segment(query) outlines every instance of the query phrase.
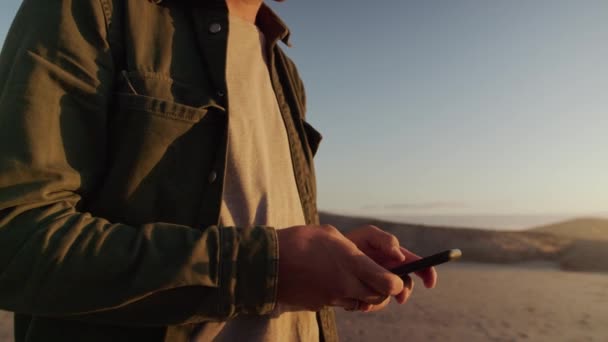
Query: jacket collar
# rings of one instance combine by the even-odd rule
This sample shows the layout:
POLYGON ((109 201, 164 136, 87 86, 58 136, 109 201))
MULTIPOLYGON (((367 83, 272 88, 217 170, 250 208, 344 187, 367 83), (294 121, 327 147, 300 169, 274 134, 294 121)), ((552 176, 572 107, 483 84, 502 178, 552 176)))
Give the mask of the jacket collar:
POLYGON ((285 24, 271 8, 264 3, 262 5, 259 11, 256 20, 256 24, 265 35, 270 42, 274 43, 279 40, 288 46, 291 46, 290 41, 290 31, 286 24, 285 24))
MULTIPOLYGON (((270 7, 266 3, 262 3, 256 19, 256 24, 265 35, 269 42, 273 44, 280 40, 288 46, 291 46, 290 39, 290 31, 288 27, 270 7)), ((227 10, 225 0, 196 0, 195 2, 191 0, 148 0, 151 2, 159 5, 162 4, 183 2, 195 6, 203 6, 207 5, 215 8, 219 7, 227 10)))

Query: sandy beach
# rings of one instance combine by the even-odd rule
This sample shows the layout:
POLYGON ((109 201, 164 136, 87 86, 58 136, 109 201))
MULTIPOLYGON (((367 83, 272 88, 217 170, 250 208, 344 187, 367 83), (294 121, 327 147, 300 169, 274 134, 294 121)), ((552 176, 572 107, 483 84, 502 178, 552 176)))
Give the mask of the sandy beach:
MULTIPOLYGON (((337 310, 341 341, 486 341, 608 341, 608 274, 580 273, 564 271, 548 263, 530 263, 522 265, 502 265, 467 263, 452 264, 439 267, 440 280, 437 288, 433 290, 424 289, 418 281, 409 303, 402 306, 391 304, 388 309, 377 313, 353 313, 337 310)), ((10 313, 0 312, 1 323, 0 332, 0 341, 13 341, 10 313)))
POLYGON ((548 264, 507 265, 474 264, 462 263, 439 268, 440 282, 435 290, 426 290, 418 282, 410 301, 402 306, 392 305, 387 310, 376 313, 352 313, 338 310, 341 341, 608 341, 608 274, 577 273, 562 271, 548 264))

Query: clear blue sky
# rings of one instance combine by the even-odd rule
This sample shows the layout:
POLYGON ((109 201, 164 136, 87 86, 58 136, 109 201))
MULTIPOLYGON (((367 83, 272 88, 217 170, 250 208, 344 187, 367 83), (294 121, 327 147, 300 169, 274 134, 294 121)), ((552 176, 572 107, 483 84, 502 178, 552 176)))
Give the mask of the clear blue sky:
MULTIPOLYGON (((322 209, 362 214, 412 215, 459 214, 584 214, 608 211, 608 0, 515 0, 493 1, 477 0, 363 1, 341 0, 289 0, 284 3, 272 5, 292 29, 293 47, 287 51, 298 64, 307 88, 310 120, 325 136, 317 157, 319 200, 322 209)), ((20 1, 3 0, 0 6, 0 37, 2 41, 20 1)))
POLYGON ((576 213, 603 212, 608 210, 608 0, 484 1, 480 0, 368 1, 332 0, 290 0, 275 6, 292 28, 294 46, 290 53, 299 65, 308 89, 309 120, 326 135, 317 159, 321 207, 358 213, 424 214, 467 213, 576 213))

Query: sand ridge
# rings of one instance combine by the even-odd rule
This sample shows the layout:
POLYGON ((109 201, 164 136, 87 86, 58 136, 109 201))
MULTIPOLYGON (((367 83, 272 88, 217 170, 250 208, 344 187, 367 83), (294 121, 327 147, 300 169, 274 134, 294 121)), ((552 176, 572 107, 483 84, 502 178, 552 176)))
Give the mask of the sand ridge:
MULTIPOLYGON (((403 245, 419 255, 429 255, 445 249, 458 248, 463 251, 463 261, 502 264, 506 264, 542 261, 555 263, 565 270, 575 271, 608 272, 608 239, 593 240, 581 239, 564 234, 562 229, 557 233, 550 233, 546 227, 541 231, 535 229, 523 231, 503 231, 447 227, 437 227, 391 222, 367 218, 344 216, 325 213, 320 213, 321 222, 334 225, 344 232, 366 224, 375 225, 397 236, 403 245)), ((569 226, 571 230, 576 230, 576 226, 569 226)), ((608 231, 604 232, 608 237, 608 231)), ((588 222, 584 220, 579 222, 588 222)))

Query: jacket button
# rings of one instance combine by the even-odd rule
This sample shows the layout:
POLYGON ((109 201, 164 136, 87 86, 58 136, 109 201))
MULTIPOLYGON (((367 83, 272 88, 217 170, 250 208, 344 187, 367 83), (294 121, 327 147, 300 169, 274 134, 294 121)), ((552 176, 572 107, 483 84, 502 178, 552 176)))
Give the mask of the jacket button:
POLYGON ((218 98, 219 97, 223 97, 225 96, 225 92, 220 90, 221 91, 217 91, 218 98))
POLYGON ((217 178, 217 172, 215 171, 213 171, 209 174, 208 179, 209 183, 214 183, 217 178))
POLYGON ((208 28, 210 33, 215 34, 219 33, 222 29, 222 28, 221 24, 217 23, 212 23, 208 28))

